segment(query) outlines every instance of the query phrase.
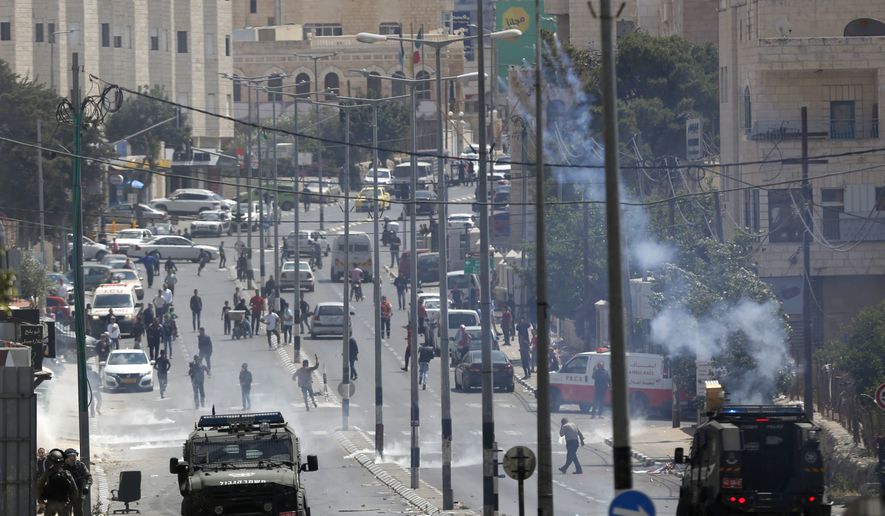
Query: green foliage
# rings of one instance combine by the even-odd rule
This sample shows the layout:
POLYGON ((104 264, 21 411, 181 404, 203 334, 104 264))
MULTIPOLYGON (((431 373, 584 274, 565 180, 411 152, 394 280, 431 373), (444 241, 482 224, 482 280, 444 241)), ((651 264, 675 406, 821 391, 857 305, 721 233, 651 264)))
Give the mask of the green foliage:
MULTIPOLYGON (((151 159, 159 159, 160 142, 164 142, 166 148, 183 149, 191 134, 191 129, 188 124, 185 112, 181 113, 181 124, 171 121, 132 137, 136 133, 177 115, 177 109, 173 106, 141 96, 132 95, 125 98, 119 111, 110 116, 105 125, 105 135, 110 142, 127 139, 135 155, 146 155, 151 159)), ((145 92, 154 97, 165 99, 169 98, 163 86, 156 85, 150 88, 143 86, 138 87, 139 92, 145 92)))
POLYGON ((45 296, 49 283, 47 279, 44 266, 28 251, 23 251, 18 275, 17 276, 19 293, 22 297, 30 299, 40 299, 45 296))
MULTIPOLYGON (((56 226, 70 226, 71 214, 71 158, 51 151, 71 149, 73 139, 72 126, 56 121, 56 110, 62 99, 46 88, 42 83, 19 77, 12 73, 6 62, 0 60, 0 133, 9 138, 36 144, 37 138, 36 120, 42 120, 43 153, 44 197, 45 220, 49 237, 67 230, 56 226)), ((38 150, 32 147, 1 141, 0 147, 0 208, 10 219, 36 220, 38 200, 38 150)), ((98 215, 100 193, 101 163, 83 160, 82 167, 84 222, 90 225, 98 215)), ((101 144, 97 130, 88 128, 83 131, 83 154, 93 156, 106 156, 106 148, 101 144)), ((25 241, 36 239, 39 229, 36 224, 24 224, 21 233, 25 241)))
POLYGON ((862 309, 847 327, 847 335, 844 341, 830 341, 818 354, 819 358, 849 373, 854 380, 858 394, 872 395, 877 387, 885 378, 885 302, 862 309))

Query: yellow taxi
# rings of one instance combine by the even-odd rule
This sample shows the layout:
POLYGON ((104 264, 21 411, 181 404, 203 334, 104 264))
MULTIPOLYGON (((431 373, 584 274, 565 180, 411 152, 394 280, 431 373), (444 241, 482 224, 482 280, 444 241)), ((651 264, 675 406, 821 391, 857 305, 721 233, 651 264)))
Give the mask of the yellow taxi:
POLYGON ((374 187, 368 187, 362 189, 357 196, 354 206, 356 211, 370 211, 374 209, 374 203, 377 199, 379 211, 380 210, 390 209, 390 194, 382 188, 380 188, 376 191, 374 187))

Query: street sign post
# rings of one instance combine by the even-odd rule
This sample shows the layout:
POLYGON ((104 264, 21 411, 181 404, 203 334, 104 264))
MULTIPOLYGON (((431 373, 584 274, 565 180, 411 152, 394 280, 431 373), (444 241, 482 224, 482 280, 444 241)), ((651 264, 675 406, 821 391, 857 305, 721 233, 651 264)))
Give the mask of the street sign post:
MULTIPOLYGON (((479 258, 475 257, 469 257, 465 259, 464 268, 464 274, 480 274, 479 258)), ((493 259, 491 256, 489 259, 489 269, 491 272, 494 268, 494 264, 493 259)))
POLYGON ((654 516, 656 513, 654 505, 650 498, 645 494, 639 491, 633 490, 629 490, 621 493, 612 501, 609 510, 609 516, 654 516))
POLYGON ((354 383, 350 382, 345 384, 346 383, 340 382, 337 387, 338 393, 343 397, 349 398, 353 397, 356 388, 354 383))
POLYGON ((524 516, 525 512, 524 501, 524 489, 523 482, 532 475, 536 467, 536 457, 530 448, 523 446, 516 446, 509 449, 505 454, 503 460, 503 469, 508 476, 518 481, 518 508, 520 516, 524 516))
POLYGON ((876 391, 875 395, 875 399, 876 403, 880 409, 885 410, 885 382, 884 384, 879 385, 876 391))

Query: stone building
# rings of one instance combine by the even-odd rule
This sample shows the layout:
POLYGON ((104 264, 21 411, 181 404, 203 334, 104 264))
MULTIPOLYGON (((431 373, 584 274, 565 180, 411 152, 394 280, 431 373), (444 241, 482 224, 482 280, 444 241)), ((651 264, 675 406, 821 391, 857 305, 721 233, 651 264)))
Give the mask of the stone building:
MULTIPOLYGON (((731 235, 745 231, 758 239, 758 271, 777 291, 793 323, 801 321, 803 287, 812 286, 815 344, 838 337, 842 326, 862 308, 885 298, 885 186, 880 153, 871 151, 882 147, 879 131, 880 101, 885 95, 885 22, 885 4, 875 0, 837 0, 829 2, 810 2, 802 0, 721 0, 719 14, 720 54, 721 158, 724 174, 723 189, 727 191, 723 206, 724 224, 731 235), (815 158, 808 167, 811 187, 812 233, 810 282, 802 281, 802 240, 806 227, 800 215, 806 201, 801 185, 801 110, 807 107, 808 155, 815 158)), ((802 324, 793 324, 798 337, 802 324)))
MULTIPOLYGON (((78 53, 82 69, 107 81, 130 87, 162 85, 172 100, 213 111, 229 112, 232 103, 230 83, 220 78, 218 73, 230 73, 232 60, 230 54, 231 6, 229 2, 178 0, 152 0, 148 2, 129 0, 102 2, 95 0, 32 0, 0 3, 0 58, 8 62, 15 73, 43 82, 62 95, 68 96, 71 88, 71 53, 78 53)), ((201 115, 191 115, 195 145, 215 147, 223 140, 233 136, 232 124, 201 115)), ((84 74, 81 79, 84 92, 91 90, 84 74)))

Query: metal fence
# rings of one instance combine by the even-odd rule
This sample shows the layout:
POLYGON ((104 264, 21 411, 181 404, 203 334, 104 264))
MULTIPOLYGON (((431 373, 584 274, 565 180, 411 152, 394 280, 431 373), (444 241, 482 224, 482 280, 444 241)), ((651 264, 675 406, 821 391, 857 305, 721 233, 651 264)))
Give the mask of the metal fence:
POLYGON ((834 368, 831 364, 815 363, 814 396, 817 411, 829 419, 838 422, 852 435, 855 444, 862 443, 869 450, 877 450, 876 436, 885 435, 885 412, 878 407, 872 397, 864 394, 858 395, 853 378, 846 372, 834 368))

